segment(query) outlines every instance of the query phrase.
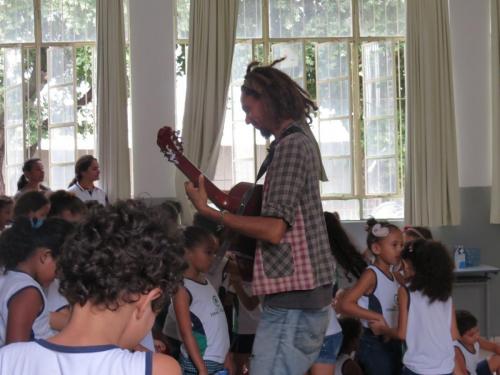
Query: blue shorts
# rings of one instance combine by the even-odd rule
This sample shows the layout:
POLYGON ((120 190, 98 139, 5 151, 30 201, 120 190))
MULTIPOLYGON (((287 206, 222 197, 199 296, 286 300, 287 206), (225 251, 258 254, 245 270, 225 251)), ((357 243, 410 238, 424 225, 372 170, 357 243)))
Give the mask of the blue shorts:
POLYGON ((489 365, 487 360, 483 360, 477 364, 476 369, 476 374, 479 375, 492 375, 492 373, 490 370, 489 365))
POLYGON ((342 331, 333 335, 329 335, 324 337, 323 343, 318 357, 314 363, 332 364, 332 365, 336 363, 337 357, 343 341, 343 336, 342 331))

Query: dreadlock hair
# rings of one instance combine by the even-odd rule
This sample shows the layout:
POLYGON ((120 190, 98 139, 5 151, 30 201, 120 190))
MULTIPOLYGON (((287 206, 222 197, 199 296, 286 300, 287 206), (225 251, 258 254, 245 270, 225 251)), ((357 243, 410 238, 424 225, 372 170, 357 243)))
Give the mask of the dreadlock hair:
POLYGON ((382 236, 378 235, 378 237, 374 232, 374 228, 376 225, 380 225, 380 228, 388 228, 390 234, 393 231, 400 231, 399 227, 387 221, 379 221, 374 218, 369 218, 366 223, 367 239, 367 247, 371 252, 373 244, 377 243, 385 238, 388 235, 382 236))
POLYGON ((350 277, 351 276, 358 279, 367 266, 366 262, 351 241, 341 224, 338 214, 324 211, 324 216, 329 239, 330 246, 332 254, 336 260, 344 270, 345 277, 350 281, 352 281, 350 277))
POLYGON ((280 122, 287 119, 291 118, 296 121, 306 122, 308 124, 312 123, 311 113, 319 110, 316 104, 310 97, 309 93, 301 87, 291 78, 274 66, 285 59, 284 57, 274 61, 269 65, 263 66, 257 61, 252 62, 247 66, 247 70, 241 90, 244 95, 251 96, 264 102, 269 113, 276 122, 280 122))
POLYGON ((409 291, 420 291, 429 298, 431 303, 437 300, 445 302, 451 296, 454 277, 453 274, 454 264, 448 252, 442 243, 435 241, 419 239, 410 242, 405 245, 401 254, 401 258, 406 261, 409 261, 415 273, 409 282, 409 291))

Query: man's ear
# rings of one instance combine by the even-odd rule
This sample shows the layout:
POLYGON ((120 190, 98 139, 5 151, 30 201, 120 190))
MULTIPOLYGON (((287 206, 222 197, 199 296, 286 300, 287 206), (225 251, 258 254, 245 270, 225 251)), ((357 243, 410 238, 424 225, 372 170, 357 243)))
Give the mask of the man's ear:
POLYGON ((136 309, 137 307, 137 318, 141 318, 146 311, 150 308, 152 302, 162 296, 162 292, 160 288, 154 288, 146 294, 142 294, 137 302, 136 309))

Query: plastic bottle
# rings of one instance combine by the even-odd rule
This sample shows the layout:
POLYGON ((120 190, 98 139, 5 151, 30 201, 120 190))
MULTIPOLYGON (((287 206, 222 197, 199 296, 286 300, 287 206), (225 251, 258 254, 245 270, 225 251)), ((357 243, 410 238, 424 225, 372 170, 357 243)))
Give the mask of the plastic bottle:
POLYGON ((463 245, 459 245, 455 247, 454 256, 455 269, 461 269, 466 268, 466 254, 463 245))

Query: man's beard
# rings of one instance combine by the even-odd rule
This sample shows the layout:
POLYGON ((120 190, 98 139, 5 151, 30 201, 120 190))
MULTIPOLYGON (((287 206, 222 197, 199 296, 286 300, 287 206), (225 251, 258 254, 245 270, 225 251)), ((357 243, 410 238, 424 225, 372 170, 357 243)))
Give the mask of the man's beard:
POLYGON ((269 139, 272 135, 272 134, 269 130, 265 129, 259 129, 259 130, 261 134, 264 138, 269 139))

